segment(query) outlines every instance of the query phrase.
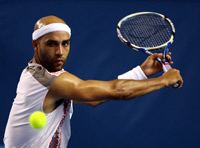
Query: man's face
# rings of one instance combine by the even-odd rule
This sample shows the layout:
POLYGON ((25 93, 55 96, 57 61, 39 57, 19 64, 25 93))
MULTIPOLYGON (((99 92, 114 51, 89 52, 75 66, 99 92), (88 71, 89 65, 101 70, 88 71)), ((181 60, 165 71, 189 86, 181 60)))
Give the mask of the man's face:
POLYGON ((37 40, 36 51, 39 58, 40 64, 42 64, 48 71, 53 72, 61 70, 63 68, 69 53, 70 47, 70 37, 68 33, 63 31, 59 31, 55 32, 49 33, 37 40))

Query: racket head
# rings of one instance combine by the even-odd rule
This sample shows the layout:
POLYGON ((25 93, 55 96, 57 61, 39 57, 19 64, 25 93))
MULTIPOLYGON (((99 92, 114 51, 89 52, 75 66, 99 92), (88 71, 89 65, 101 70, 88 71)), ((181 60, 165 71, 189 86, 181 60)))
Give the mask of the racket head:
POLYGON ((151 51, 163 49, 170 43, 173 43, 175 35, 175 29, 174 25, 170 19, 164 15, 154 12, 138 12, 129 15, 123 18, 118 22, 117 27, 117 34, 120 40, 124 43, 131 48, 135 49, 137 51, 141 49, 140 48, 153 52, 151 51))

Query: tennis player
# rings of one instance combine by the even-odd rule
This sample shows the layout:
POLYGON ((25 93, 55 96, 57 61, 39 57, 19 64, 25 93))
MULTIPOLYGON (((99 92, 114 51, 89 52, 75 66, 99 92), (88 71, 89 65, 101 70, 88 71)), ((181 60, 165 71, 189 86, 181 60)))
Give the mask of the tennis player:
MULTIPOLYGON (((83 80, 76 76, 64 70, 63 68, 68 56, 70 49, 70 43, 71 29, 62 19, 55 16, 47 16, 40 19, 36 22, 32 36, 32 42, 34 50, 34 56, 22 73, 17 88, 17 94, 14 100, 10 113, 5 132, 4 138, 5 148, 33 148, 37 147, 46 148, 66 148, 70 137, 70 119, 73 113, 72 102, 80 103, 95 106, 100 104, 109 100, 128 100, 174 84, 179 81, 180 83, 180 88, 183 84, 183 80, 178 70, 172 69, 165 73, 161 76, 156 78, 148 79, 149 76, 162 70, 161 65, 156 60, 157 57, 162 58, 162 55, 156 54, 150 56, 140 65, 125 73, 118 76, 118 79, 109 81, 87 80, 83 80), (42 111, 46 113, 48 122, 46 126, 43 129, 39 130, 32 129, 29 125, 28 120, 30 114, 35 111, 42 111)), ((172 58, 168 54, 168 59, 172 58)))

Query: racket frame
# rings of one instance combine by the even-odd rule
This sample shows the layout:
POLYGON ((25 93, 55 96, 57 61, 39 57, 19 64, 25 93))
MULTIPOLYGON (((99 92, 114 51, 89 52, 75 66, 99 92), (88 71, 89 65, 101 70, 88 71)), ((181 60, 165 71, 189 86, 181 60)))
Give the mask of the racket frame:
POLYGON ((175 29, 174 25, 170 19, 166 16, 159 13, 153 12, 139 12, 135 13, 128 15, 120 20, 117 25, 117 34, 120 40, 126 44, 128 46, 133 49, 137 51, 141 49, 142 48, 149 51, 158 50, 164 48, 170 43, 172 44, 174 40, 175 36, 175 29), (125 39, 122 35, 120 31, 122 23, 128 19, 135 16, 143 15, 144 14, 153 14, 159 16, 165 20, 170 24, 172 30, 172 34, 169 40, 165 43, 161 45, 154 47, 140 47, 131 43, 125 39))

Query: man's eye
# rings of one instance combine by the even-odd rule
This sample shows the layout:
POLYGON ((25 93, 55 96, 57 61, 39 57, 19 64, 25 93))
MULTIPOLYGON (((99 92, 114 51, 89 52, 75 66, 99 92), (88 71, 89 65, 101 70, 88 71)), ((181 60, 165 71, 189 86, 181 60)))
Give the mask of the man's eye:
POLYGON ((69 39, 68 41, 65 41, 61 44, 64 46, 68 46, 70 43, 69 39))
POLYGON ((49 41, 51 42, 47 42, 46 45, 51 47, 56 46, 57 46, 57 42, 55 42, 49 41))

